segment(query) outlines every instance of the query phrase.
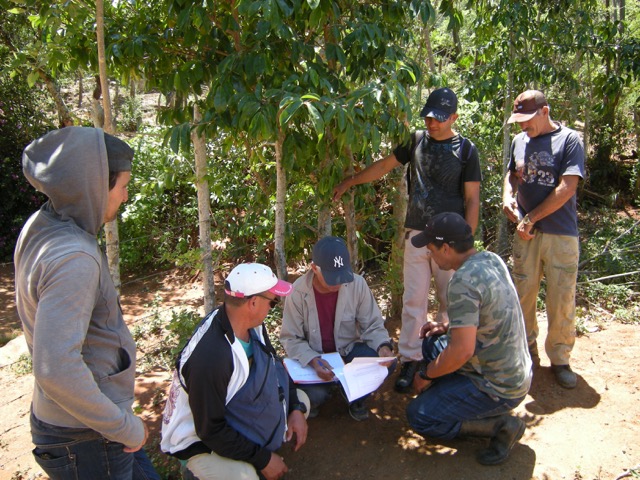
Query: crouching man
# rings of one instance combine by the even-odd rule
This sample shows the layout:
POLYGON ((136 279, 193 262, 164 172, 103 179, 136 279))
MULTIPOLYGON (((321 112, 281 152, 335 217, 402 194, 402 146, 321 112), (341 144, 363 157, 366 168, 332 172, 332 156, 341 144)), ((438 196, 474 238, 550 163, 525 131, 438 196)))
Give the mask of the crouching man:
POLYGON ((295 439, 294 449, 298 450, 306 442, 307 428, 305 416, 308 406, 302 403, 270 341, 263 322, 270 309, 276 305, 280 297, 290 294, 293 285, 277 278, 267 266, 255 263, 237 265, 226 278, 224 303, 205 317, 179 356, 163 419, 161 449, 179 459, 198 480, 257 479, 272 480, 282 478, 288 469, 282 457, 276 453, 284 441, 295 439))
POLYGON ((411 239, 416 248, 427 247, 436 263, 444 270, 455 270, 448 287, 448 323, 427 322, 419 333, 424 338, 422 348, 424 357, 414 378, 415 389, 419 394, 407 407, 408 420, 414 430, 423 436, 443 439, 470 436, 491 438, 489 447, 476 455, 478 462, 485 465, 498 464, 506 460, 512 448, 525 432, 525 422, 508 413, 523 401, 530 387, 532 372, 523 317, 516 291, 507 268, 499 256, 490 252, 478 252, 473 246, 473 238, 470 227, 460 215, 453 213, 443 213, 432 217, 423 232, 411 239))

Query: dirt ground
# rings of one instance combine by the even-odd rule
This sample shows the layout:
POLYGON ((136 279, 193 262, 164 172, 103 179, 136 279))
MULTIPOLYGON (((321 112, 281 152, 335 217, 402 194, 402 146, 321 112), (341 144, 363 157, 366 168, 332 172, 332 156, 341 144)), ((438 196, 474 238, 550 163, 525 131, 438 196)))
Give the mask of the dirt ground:
MULTIPOLYGON (((640 474, 640 327, 613 323, 604 323, 599 330, 577 339, 572 364, 578 375, 578 387, 570 391, 562 389, 554 383, 547 359, 543 356, 541 369, 536 370, 532 389, 524 402, 514 412, 526 422, 528 428, 506 464, 494 467, 479 466, 474 459, 475 452, 484 446, 484 440, 473 439, 442 442, 421 438, 409 429, 404 411, 412 396, 396 394, 392 389, 395 373, 370 400, 371 415, 369 421, 357 423, 349 417, 345 403, 339 396, 323 406, 319 416, 309 421, 309 435, 306 445, 297 453, 285 445, 280 451, 290 469, 286 479, 318 480, 330 478, 355 480, 376 479, 412 480, 497 479, 575 480, 637 478, 640 474)), ((0 479, 45 478, 32 459, 28 417, 33 379, 31 375, 17 376, 9 366, 0 368, 0 479)), ((173 274, 127 284, 124 279, 122 303, 128 321, 132 322, 149 313, 147 306, 158 293, 163 306, 187 303, 198 306, 201 293, 199 286, 173 274)), ((163 395, 169 384, 169 372, 155 371, 138 376, 137 396, 142 416, 147 420, 152 432, 151 445, 157 442, 163 395)), ((12 265, 0 265, 0 335, 20 327, 14 311, 12 265)), ((14 362, 21 350, 19 339, 0 349, 0 366, 14 362)), ((400 322, 391 320, 386 326, 397 340, 400 322)), ((546 320, 540 317, 541 335, 546 333, 546 320)))

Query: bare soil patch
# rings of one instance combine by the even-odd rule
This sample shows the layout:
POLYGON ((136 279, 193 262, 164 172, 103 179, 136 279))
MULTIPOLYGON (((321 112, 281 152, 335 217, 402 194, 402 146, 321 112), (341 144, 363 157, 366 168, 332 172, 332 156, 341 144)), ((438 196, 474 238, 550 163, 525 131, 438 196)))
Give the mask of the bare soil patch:
MULTIPOLYGON (((441 442, 423 438, 413 433, 406 422, 405 409, 412 396, 396 394, 393 388, 394 374, 370 400, 371 414, 369 421, 357 423, 349 417, 345 402, 338 395, 323 407, 319 416, 309 421, 309 437, 305 446, 297 453, 286 445, 280 450, 290 470, 286 478, 307 480, 342 479, 358 480, 373 479, 421 480, 426 479, 530 479, 545 480, 566 479, 577 480, 615 479, 629 469, 640 471, 640 374, 638 370, 640 355, 640 327, 606 322, 603 329, 577 339, 572 363, 578 375, 578 387, 570 391, 561 388, 554 383, 547 359, 542 358, 542 367, 536 371, 532 390, 515 413, 526 421, 528 428, 506 464, 495 467, 482 467, 474 461, 475 452, 486 444, 483 440, 475 439, 441 442)), ((0 369, 0 389, 3 393, 0 405, 0 479, 44 478, 32 458, 28 419, 33 379, 31 375, 17 376, 9 366, 0 369)), ((123 278, 123 308, 130 322, 149 314, 149 305, 157 295, 160 306, 201 304, 200 284, 172 273, 131 282, 123 278)), ((169 384, 169 372, 156 370, 139 375, 137 386, 137 396, 142 416, 148 421, 152 432, 150 450, 156 449, 165 392, 169 384)), ((1 265, 0 273, 0 334, 19 327, 13 301, 13 266, 1 265)), ((389 331, 397 337, 400 322, 392 319, 388 324, 389 331)), ((541 335, 546 333, 546 318, 540 316, 541 335)))

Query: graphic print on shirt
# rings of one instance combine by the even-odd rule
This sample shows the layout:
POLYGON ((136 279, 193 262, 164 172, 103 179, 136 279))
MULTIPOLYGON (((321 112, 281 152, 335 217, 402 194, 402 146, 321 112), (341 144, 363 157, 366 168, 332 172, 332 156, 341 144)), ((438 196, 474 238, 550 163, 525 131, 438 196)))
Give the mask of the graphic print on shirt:
POLYGON ((516 173, 521 177, 521 182, 529 184, 536 183, 542 186, 554 187, 557 185, 556 180, 556 175, 554 169, 554 158, 552 154, 546 151, 531 153, 527 162, 518 159, 516 162, 516 173))
POLYGON ((460 142, 426 142, 425 148, 416 149, 414 160, 409 167, 413 169, 411 177, 411 192, 408 209, 411 217, 427 219, 442 211, 450 211, 450 203, 452 199, 463 199, 460 190, 460 176, 462 172, 462 166, 459 158, 460 142))

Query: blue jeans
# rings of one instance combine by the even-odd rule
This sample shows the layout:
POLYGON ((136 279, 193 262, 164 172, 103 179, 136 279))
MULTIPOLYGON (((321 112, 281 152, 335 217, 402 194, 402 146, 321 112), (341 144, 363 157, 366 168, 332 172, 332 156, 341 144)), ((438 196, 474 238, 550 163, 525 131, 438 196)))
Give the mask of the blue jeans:
POLYGON ((85 428, 70 428, 51 425, 41 421, 31 414, 31 424, 32 440, 35 445, 33 452, 36 461, 39 465, 52 480, 99 480, 103 479, 124 480, 160 480, 144 450, 141 449, 134 453, 123 452, 124 444, 109 441, 93 430, 85 428))
MULTIPOLYGON (((339 383, 322 383, 320 384, 311 384, 297 385, 297 387, 304 391, 309 397, 312 408, 317 408, 328 400, 331 396, 335 388, 342 388, 339 383)), ((377 352, 364 343, 359 342, 354 344, 353 348, 347 356, 343 357, 345 364, 350 363, 354 358, 363 357, 378 357, 377 352)), ((388 368, 390 374, 395 370, 396 361, 388 368)), ((368 395, 357 400, 360 401, 368 397, 368 395)))
MULTIPOLYGON (((497 416, 510 411, 522 402, 524 398, 508 399, 490 395, 480 390, 467 376, 457 373, 453 373, 436 379, 429 388, 413 400, 407 407, 407 418, 412 428, 422 436, 443 439, 452 439, 457 436, 463 421, 497 416)), ((423 353, 425 361, 429 362, 436 358, 447 345, 446 335, 438 337, 426 337, 423 343, 423 353)))

